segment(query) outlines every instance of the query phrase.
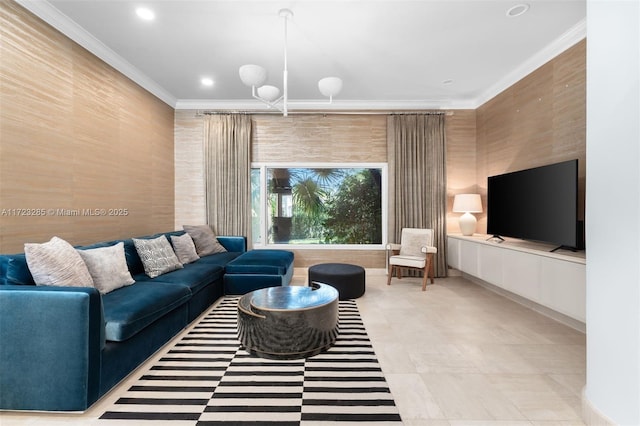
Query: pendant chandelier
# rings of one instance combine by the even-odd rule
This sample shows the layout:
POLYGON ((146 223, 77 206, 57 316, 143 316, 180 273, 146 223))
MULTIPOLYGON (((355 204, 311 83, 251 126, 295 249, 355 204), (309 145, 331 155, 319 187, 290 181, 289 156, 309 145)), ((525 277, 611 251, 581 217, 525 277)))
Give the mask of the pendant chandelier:
MULTIPOLYGON (((288 116, 288 77, 287 36, 287 28, 288 20, 293 16, 293 12, 288 9, 281 9, 278 14, 284 21, 284 59, 283 82, 283 93, 281 97, 279 87, 264 84, 267 79, 267 72, 265 68, 261 66, 253 64, 242 65, 239 69, 239 74, 240 78, 244 84, 252 88, 252 97, 264 103, 270 107, 279 110, 284 116, 288 116)), ((318 90, 325 96, 329 98, 328 104, 332 103, 333 99, 342 89, 342 80, 337 77, 326 77, 318 81, 318 90)))

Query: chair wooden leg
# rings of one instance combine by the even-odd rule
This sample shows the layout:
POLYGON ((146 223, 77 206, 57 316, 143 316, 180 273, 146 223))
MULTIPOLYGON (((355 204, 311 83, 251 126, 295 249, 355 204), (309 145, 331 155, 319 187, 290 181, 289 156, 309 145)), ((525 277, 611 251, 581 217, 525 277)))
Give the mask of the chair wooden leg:
POLYGON ((387 285, 389 285, 391 284, 391 280, 393 273, 393 271, 395 267, 394 265, 390 265, 390 270, 389 268, 388 276, 387 285))
POLYGON ((427 282, 428 276, 428 261, 424 269, 423 274, 422 287, 422 291, 425 291, 426 289, 427 282))
POLYGON ((431 284, 435 283, 434 282, 434 276, 435 276, 434 272, 433 255, 431 254, 430 253, 427 257, 427 261, 429 266, 428 270, 431 278, 431 284))
POLYGON ((427 281, 430 276, 431 278, 431 284, 435 283, 434 282, 434 276, 433 263, 432 258, 434 257, 430 254, 428 254, 426 258, 426 262, 423 273, 423 280, 422 291, 426 290, 427 281))

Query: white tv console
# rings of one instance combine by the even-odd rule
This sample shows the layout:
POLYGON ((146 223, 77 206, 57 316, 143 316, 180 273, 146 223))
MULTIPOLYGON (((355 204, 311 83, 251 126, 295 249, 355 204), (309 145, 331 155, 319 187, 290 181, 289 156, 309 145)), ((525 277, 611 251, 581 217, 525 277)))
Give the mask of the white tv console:
POLYGON ((551 252, 555 246, 507 238, 502 242, 498 242, 486 235, 463 236, 449 233, 447 254, 449 267, 461 271, 464 276, 475 282, 579 330, 585 332, 586 308, 586 259, 584 251, 574 253, 566 250, 551 252))

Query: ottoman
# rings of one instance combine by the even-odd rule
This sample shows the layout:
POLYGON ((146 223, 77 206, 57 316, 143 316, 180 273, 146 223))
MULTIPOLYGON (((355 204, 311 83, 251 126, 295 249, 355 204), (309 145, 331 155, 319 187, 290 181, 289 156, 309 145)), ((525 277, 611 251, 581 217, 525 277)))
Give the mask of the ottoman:
POLYGON ((340 263, 326 263, 311 266, 308 270, 308 281, 310 286, 313 282, 329 284, 338 290, 340 300, 356 299, 365 293, 365 269, 356 265, 340 263))
POLYGON ((224 291, 225 295, 241 295, 259 289, 277 286, 288 286, 293 275, 294 265, 294 256, 293 252, 282 250, 266 250, 253 250, 244 253, 230 262, 225 266, 224 285, 224 291))

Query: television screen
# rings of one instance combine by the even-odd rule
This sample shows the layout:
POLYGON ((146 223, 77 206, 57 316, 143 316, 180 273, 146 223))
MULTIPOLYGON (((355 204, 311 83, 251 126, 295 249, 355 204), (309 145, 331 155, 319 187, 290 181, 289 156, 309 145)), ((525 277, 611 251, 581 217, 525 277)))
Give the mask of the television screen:
POLYGON ((487 230, 488 234, 552 243, 570 248, 579 248, 577 219, 578 211, 578 159, 495 176, 488 177, 488 200, 487 205, 488 215, 487 230))

